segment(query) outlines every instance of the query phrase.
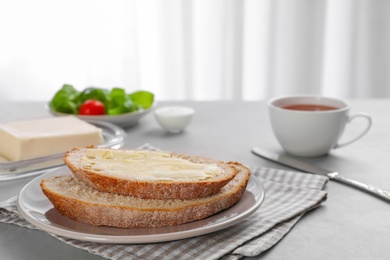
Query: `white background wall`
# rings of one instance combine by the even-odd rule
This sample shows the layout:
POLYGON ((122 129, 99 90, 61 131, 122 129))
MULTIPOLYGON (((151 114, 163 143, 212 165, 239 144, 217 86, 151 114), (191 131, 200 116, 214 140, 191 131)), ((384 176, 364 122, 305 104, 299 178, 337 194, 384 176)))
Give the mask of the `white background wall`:
POLYGON ((154 92, 158 100, 174 100, 193 99, 197 100, 238 99, 253 100, 294 93, 312 93, 352 98, 390 97, 390 72, 390 1, 384 0, 287 0, 202 0, 196 1, 160 0, 60 0, 56 1, 42 0, 18 0, 10 1, 0 0, 0 100, 47 100, 65 83, 73 84, 78 90, 90 86, 108 87, 120 86, 130 90, 145 89, 154 92))

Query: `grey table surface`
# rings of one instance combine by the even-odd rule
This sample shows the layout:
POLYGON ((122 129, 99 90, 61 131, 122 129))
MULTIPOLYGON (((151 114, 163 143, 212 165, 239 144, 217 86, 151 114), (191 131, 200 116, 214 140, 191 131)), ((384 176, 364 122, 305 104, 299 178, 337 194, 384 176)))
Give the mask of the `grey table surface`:
MULTIPOLYGON (((329 182, 325 188, 328 193, 328 200, 320 207, 306 214, 288 234, 274 247, 254 259, 390 259, 390 203, 353 188, 334 182, 329 182)), ((173 105, 187 105, 196 109, 195 117, 189 127, 180 134, 168 134, 161 129, 151 113, 144 117, 136 126, 126 129, 127 137, 124 148, 136 148, 146 142, 162 149, 182 153, 207 156, 228 161, 238 161, 250 166, 262 166, 283 169, 287 168, 257 157, 250 152, 251 146, 259 146, 277 152, 283 152, 273 135, 269 120, 265 101, 219 101, 201 102, 190 101, 186 102, 159 102, 158 106, 173 105)), ((337 171, 348 177, 390 190, 390 101, 382 98, 372 100, 350 100, 352 105, 351 114, 364 111, 373 117, 373 126, 369 133, 359 141, 348 146, 334 151, 327 156, 315 158, 303 159, 308 162, 337 171)), ((101 259, 103 258, 66 244, 52 237, 45 232, 0 223, 0 259, 101 259)), ((0 107, 0 122, 22 119, 50 116, 43 102, 1 102, 0 107)), ((0 182, 0 201, 17 194, 32 178, 0 182)), ((352 138, 364 122, 357 121, 346 128, 343 138, 352 138)))

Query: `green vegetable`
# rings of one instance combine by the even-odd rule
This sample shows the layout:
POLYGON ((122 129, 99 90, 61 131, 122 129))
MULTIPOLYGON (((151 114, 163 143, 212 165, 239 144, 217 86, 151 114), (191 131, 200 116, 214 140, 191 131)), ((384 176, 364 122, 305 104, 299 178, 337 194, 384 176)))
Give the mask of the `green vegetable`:
POLYGON ((144 109, 147 109, 151 107, 153 103, 154 99, 154 94, 150 92, 146 91, 136 91, 129 95, 132 101, 140 106, 144 109))
POLYGON ((98 100, 102 102, 106 107, 109 105, 110 99, 110 92, 108 89, 93 87, 89 87, 80 93, 80 97, 81 103, 85 102, 87 100, 98 100))
POLYGON ((54 96, 49 103, 50 108, 54 111, 71 114, 79 114, 80 107, 86 100, 98 100, 102 102, 106 109, 105 113, 109 115, 117 115, 149 108, 153 105, 154 99, 154 94, 147 91, 137 91, 129 94, 122 88, 117 87, 110 90, 105 88, 91 87, 85 89, 81 92, 77 91, 72 85, 65 84, 54 96))
POLYGON ((107 113, 109 115, 116 115, 131 112, 138 110, 130 98, 126 93, 124 89, 118 88, 113 88, 110 93, 109 95, 110 99, 110 102, 108 106, 107 113))
POLYGON ((79 97, 79 92, 71 85, 66 84, 62 86, 62 87, 54 96, 49 105, 52 110, 59 112, 73 114, 78 114, 78 109, 81 103, 79 97))

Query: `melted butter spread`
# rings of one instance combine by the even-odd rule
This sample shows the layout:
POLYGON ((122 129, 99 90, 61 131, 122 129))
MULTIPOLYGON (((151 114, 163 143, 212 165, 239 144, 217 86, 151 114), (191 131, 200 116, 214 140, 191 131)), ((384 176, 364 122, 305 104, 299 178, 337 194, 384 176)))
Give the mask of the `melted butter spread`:
POLYGON ((105 174, 127 178, 133 178, 139 180, 163 180, 172 181, 178 179, 184 179, 189 181, 194 180, 206 180, 222 173, 222 168, 214 164, 194 163, 184 159, 173 157, 167 152, 151 151, 131 151, 115 150, 93 149, 89 149, 86 154, 82 159, 81 166, 86 169, 90 169, 104 172, 105 174))

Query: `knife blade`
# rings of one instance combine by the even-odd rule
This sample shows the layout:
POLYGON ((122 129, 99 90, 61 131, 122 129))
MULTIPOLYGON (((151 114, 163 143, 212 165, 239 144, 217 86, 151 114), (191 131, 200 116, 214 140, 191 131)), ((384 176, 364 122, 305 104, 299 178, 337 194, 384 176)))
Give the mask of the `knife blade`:
POLYGON ((330 179, 359 189, 372 194, 385 200, 390 201, 390 191, 385 190, 375 187, 371 185, 362 183, 358 181, 347 178, 335 171, 331 171, 299 160, 286 155, 274 153, 258 147, 253 147, 251 152, 256 155, 261 157, 289 167, 295 169, 309 173, 322 175, 326 176, 330 179))

